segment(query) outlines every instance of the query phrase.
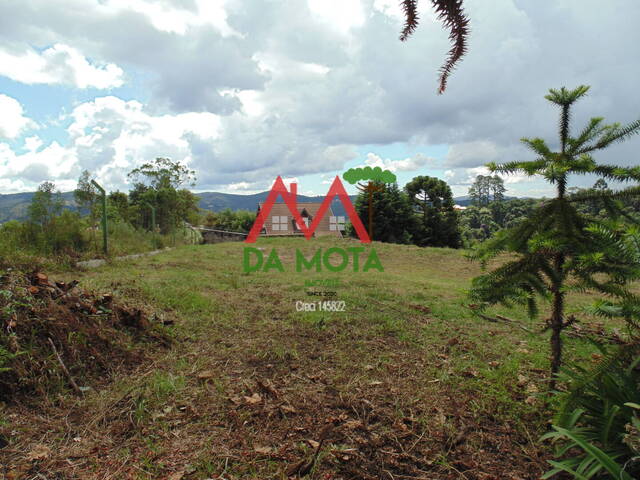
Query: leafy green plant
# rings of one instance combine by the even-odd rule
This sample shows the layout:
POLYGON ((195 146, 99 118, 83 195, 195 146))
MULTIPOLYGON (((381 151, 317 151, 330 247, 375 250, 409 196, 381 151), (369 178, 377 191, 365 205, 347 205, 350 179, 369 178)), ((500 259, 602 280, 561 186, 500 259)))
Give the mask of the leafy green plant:
POLYGON ((638 430, 640 423, 637 414, 640 407, 640 373, 637 368, 640 361, 638 346, 620 348, 616 351, 607 353, 597 366, 591 369, 579 367, 562 372, 563 379, 568 381, 571 389, 563 395, 558 413, 553 424, 553 431, 542 437, 558 444, 556 455, 559 460, 549 462, 554 468, 545 474, 543 478, 549 478, 560 472, 571 473, 576 479, 609 478, 631 480, 640 476, 640 458, 638 448, 638 430))

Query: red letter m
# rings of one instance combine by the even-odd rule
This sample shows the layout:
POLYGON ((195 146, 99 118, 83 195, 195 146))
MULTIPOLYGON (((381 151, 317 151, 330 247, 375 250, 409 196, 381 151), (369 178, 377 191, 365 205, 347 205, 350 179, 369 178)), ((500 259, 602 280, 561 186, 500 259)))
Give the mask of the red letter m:
POLYGON ((292 184, 292 193, 288 191, 280 176, 278 176, 268 195, 266 200, 259 212, 251 230, 247 236, 246 243, 254 243, 259 235, 278 196, 282 197, 290 212, 302 231, 306 239, 310 239, 329 208, 334 197, 338 197, 342 203, 351 222, 356 232, 362 243, 370 243, 370 239, 340 179, 336 176, 324 200, 316 214, 311 225, 307 227, 297 209, 297 194, 295 184, 292 184))

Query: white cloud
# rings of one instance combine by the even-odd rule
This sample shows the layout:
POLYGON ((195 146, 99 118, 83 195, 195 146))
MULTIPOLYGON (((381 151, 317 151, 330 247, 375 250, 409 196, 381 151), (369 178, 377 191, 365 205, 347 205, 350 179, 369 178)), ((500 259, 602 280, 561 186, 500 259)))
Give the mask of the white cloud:
POLYGON ((232 96, 238 99, 241 103, 243 112, 250 116, 259 116, 263 114, 265 110, 265 106, 261 100, 262 93, 257 90, 247 90, 225 89, 220 90, 220 94, 232 96))
POLYGON ((34 121, 25 116, 22 106, 17 100, 4 94, 0 94, 0 138, 5 138, 12 139, 17 137, 27 129, 37 127, 34 121))
POLYGON ((350 29, 358 27, 364 23, 365 17, 362 4, 360 0, 308 0, 308 5, 311 13, 317 16, 325 22, 331 27, 342 33, 347 33, 350 29))
MULTIPOLYGON (((291 184, 294 183, 299 184, 299 179, 296 177, 282 177, 282 180, 287 189, 291 189, 291 184)), ((275 182, 275 179, 273 179, 270 184, 268 188, 272 188, 275 182)))
MULTIPOLYGON (((32 188, 43 181, 58 179, 64 180, 76 172, 75 167, 77 163, 77 159, 73 149, 66 148, 54 141, 40 151, 30 150, 23 154, 17 154, 5 143, 0 143, 0 178, 10 178, 23 180, 22 185, 30 184, 32 188)), ((29 145, 35 146, 33 139, 29 145)))
MULTIPOLYGON (((404 22, 404 14, 399 0, 373 0, 373 7, 374 9, 383 13, 394 19, 399 24, 404 22)), ((426 24, 425 20, 429 20, 433 21, 435 15, 432 9, 431 2, 418 2, 418 14, 422 24, 426 24)))
POLYGON ((436 160, 420 153, 410 157, 400 160, 383 159, 379 156, 373 153, 369 152, 366 157, 365 161, 365 165, 372 167, 378 166, 383 169, 387 169, 393 172, 399 171, 406 172, 413 172, 430 164, 433 164, 436 160))
POLYGON ((194 139, 203 142, 210 142, 218 136, 220 125, 220 119, 217 115, 205 112, 199 113, 193 112, 174 115, 167 114, 154 116, 146 111, 141 103, 136 101, 125 101, 117 97, 110 96, 97 98, 93 101, 84 103, 76 107, 70 115, 73 121, 68 128, 71 147, 75 150, 81 169, 88 169, 119 183, 124 181, 124 175, 118 175, 156 157, 166 157, 187 163, 192 160, 191 145, 194 139))
POLYGON ((101 64, 91 63, 75 48, 62 44, 56 44, 40 53, 32 49, 18 53, 0 49, 0 74, 18 82, 29 84, 63 84, 83 88, 93 87, 100 89, 123 86, 123 70, 113 63, 101 64))
POLYGON ((38 137, 36 136, 33 136, 25 138, 24 145, 25 149, 31 152, 36 152, 43 144, 42 140, 38 137))
POLYGON ((474 141, 454 144, 450 147, 445 160, 446 165, 458 167, 471 166, 488 163, 497 160, 500 156, 500 149, 494 142, 486 140, 474 141))
POLYGON ((228 190, 234 192, 238 191, 245 192, 251 190, 252 190, 252 184, 248 182, 236 182, 238 183, 233 183, 227 186, 228 190))
POLYGON ((13 178, 4 178, 0 177, 0 190, 5 194, 24 192, 26 191, 33 190, 32 186, 29 182, 25 182, 23 179, 13 178))
POLYGON ((169 2, 163 2, 144 0, 110 0, 105 4, 105 8, 117 11, 129 11, 143 14, 155 28, 163 32, 185 35, 190 28, 210 25, 214 27, 224 36, 242 36, 228 24, 224 0, 196 0, 193 4, 191 9, 180 5, 174 5, 169 2))
POLYGON ((20 185, 30 185, 29 190, 44 180, 51 180, 61 185, 73 184, 82 170, 88 169, 111 190, 126 189, 126 173, 141 164, 157 157, 167 157, 189 164, 192 159, 192 144, 195 139, 205 142, 211 142, 217 137, 219 128, 219 117, 210 113, 188 113, 173 115, 153 115, 145 111, 142 104, 136 101, 127 101, 108 95, 79 105, 68 116, 73 120, 68 128, 69 142, 65 147, 54 141, 42 149, 43 141, 34 135, 25 139, 25 153, 19 154, 12 150, 8 144, 0 142, 0 178, 19 178, 25 181, 20 185))
MULTIPOLYGON (((444 177, 448 184, 459 186, 468 186, 472 184, 478 175, 494 175, 487 167, 479 166, 481 167, 465 168, 460 168, 452 170, 446 170, 444 173, 444 177)), ((532 181, 530 176, 519 173, 518 174, 508 175, 500 175, 506 185, 512 185, 525 183, 532 181)))
MULTIPOLYGON (((540 7, 517 0, 465 1, 473 31, 469 51, 451 78, 445 95, 436 96, 436 74, 449 48, 446 29, 435 23, 431 2, 419 1, 421 26, 407 43, 397 41, 403 19, 396 0, 311 1, 149 0, 31 0, 27 2, 0 2, 0 50, 14 62, 10 73, 28 80, 73 84, 97 82, 78 79, 68 50, 57 52, 63 60, 42 66, 45 53, 30 46, 60 45, 75 49, 86 70, 108 71, 104 64, 125 66, 134 81, 129 92, 141 102, 87 106, 86 128, 82 128, 81 110, 76 110, 69 142, 62 135, 56 140, 76 155, 79 167, 103 168, 104 180, 122 186, 129 166, 158 154, 189 160, 200 176, 200 188, 209 189, 232 184, 270 182, 277 175, 296 176, 340 170, 364 145, 451 145, 443 166, 464 183, 474 172, 467 172, 491 160, 498 161, 533 158, 517 149, 517 140, 523 136, 538 136, 552 140, 556 137, 557 111, 542 98, 549 87, 593 85, 590 95, 575 108, 575 128, 580 128, 589 115, 602 115, 609 121, 631 121, 637 119, 637 106, 633 101, 638 68, 632 46, 640 42, 640 1, 621 0, 616 8, 591 0, 565 0, 540 7), (575 42, 574 55, 569 59, 557 44, 575 42)), ((428 176, 437 167, 424 159, 414 158, 368 160, 399 172, 422 168, 428 176)), ((638 137, 597 159, 605 162, 630 164, 637 160, 638 137)), ((114 75, 101 84, 113 84, 123 76, 114 75)))

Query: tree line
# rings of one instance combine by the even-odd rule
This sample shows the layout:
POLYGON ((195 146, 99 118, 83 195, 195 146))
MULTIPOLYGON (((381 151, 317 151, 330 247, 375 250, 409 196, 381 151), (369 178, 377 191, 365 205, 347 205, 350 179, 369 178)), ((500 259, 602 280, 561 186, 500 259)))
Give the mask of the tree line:
MULTIPOLYGON (((471 247, 491 237, 501 229, 512 227, 527 218, 540 203, 542 199, 506 199, 505 194, 506 190, 503 179, 497 175, 478 175, 468 191, 471 204, 465 207, 456 207, 450 186, 443 180, 427 176, 418 176, 414 178, 401 189, 396 183, 386 184, 378 183, 379 189, 372 194, 373 228, 373 237, 377 241, 425 246, 457 248, 464 247, 471 247)), ((363 192, 356 197, 355 208, 361 219, 367 218, 369 211, 369 193, 363 192)), ((355 236, 353 229, 348 229, 349 234, 355 236)))
MULTIPOLYGON (((213 228, 244 232, 248 232, 255 218, 255 212, 225 210, 217 213, 201 210, 198 205, 199 197, 187 188, 195 184, 196 174, 180 162, 164 158, 157 158, 130 171, 127 176, 133 184, 130 192, 112 191, 106 196, 106 213, 111 254, 122 254, 148 250, 182 242, 192 242, 197 235, 193 230, 187 230, 188 226, 203 225, 213 228)), ((75 209, 65 203, 61 193, 53 182, 43 182, 34 194, 28 209, 28 219, 23 222, 12 220, 0 226, 0 260, 7 262, 23 257, 27 263, 34 256, 76 259, 88 255, 99 255, 101 242, 99 233, 102 208, 98 191, 92 183, 92 173, 85 170, 80 176, 73 194, 75 209)))
MULTIPOLYGON (((370 206, 372 213, 373 240, 377 241, 425 246, 432 246, 458 248, 462 245, 458 222, 458 216, 455 210, 451 188, 442 180, 427 176, 416 176, 401 190, 396 183, 385 184, 381 182, 376 182, 378 187, 373 193, 362 192, 356 197, 355 208, 360 218, 368 218, 370 206)), ((350 225, 347 231, 349 235, 355 236, 355 230, 350 225)))

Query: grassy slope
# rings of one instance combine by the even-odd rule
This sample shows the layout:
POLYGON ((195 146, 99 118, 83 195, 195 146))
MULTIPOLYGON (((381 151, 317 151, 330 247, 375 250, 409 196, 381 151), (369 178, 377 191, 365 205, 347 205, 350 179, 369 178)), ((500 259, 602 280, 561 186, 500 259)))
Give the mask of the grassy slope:
MULTIPOLYGON (((173 351, 159 353, 154 364, 81 401, 69 398, 47 412, 47 422, 23 421, 17 445, 28 452, 36 438, 54 450, 45 468, 64 472, 62 478, 163 478, 174 472, 177 478, 284 478, 285 468, 309 456, 325 424, 333 424, 311 478, 511 478, 537 478, 544 467, 544 454, 536 442, 548 416, 535 392, 544 390, 543 377, 548 367, 546 335, 532 335, 514 327, 475 319, 465 305, 465 290, 480 267, 466 260, 461 251, 374 244, 386 272, 296 273, 293 262, 296 247, 307 253, 348 241, 284 239, 262 239, 256 244, 267 252, 275 246, 287 271, 243 274, 241 270, 243 243, 182 247, 160 255, 109 266, 82 274, 81 281, 87 287, 145 300, 182 318, 174 332, 179 341, 173 351), (305 279, 337 279, 343 284, 335 289, 347 305, 347 312, 295 312, 295 300, 307 300, 305 279), (89 453, 93 459, 76 460, 89 453)), ((569 339, 566 358, 587 357, 592 352, 584 342, 569 339)), ((495 310, 527 324, 523 310, 495 310)))

